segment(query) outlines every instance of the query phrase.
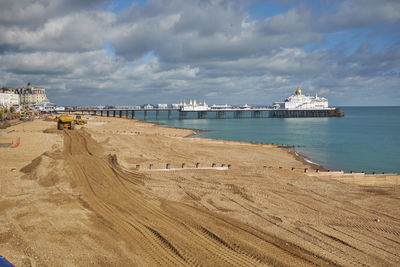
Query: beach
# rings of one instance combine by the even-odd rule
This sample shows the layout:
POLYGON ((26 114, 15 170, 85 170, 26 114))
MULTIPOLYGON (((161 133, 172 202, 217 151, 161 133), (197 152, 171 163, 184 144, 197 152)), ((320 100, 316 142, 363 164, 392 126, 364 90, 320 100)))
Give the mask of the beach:
POLYGON ((342 265, 397 266, 400 262, 400 234, 399 185, 394 178, 385 184, 377 181, 370 185, 347 182, 328 175, 319 175, 315 170, 319 166, 312 165, 286 150, 273 145, 205 139, 193 137, 193 130, 170 128, 135 120, 90 116, 87 124, 75 130, 57 131, 55 120, 36 120, 6 128, 0 136, 0 143, 10 143, 19 137, 21 144, 16 148, 0 147, 0 254, 17 266, 177 266, 235 266, 342 265))

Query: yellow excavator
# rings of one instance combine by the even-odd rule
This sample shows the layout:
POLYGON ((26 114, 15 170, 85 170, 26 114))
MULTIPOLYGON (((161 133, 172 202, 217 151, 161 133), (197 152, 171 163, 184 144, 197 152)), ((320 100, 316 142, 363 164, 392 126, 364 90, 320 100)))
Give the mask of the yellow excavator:
POLYGON ((87 120, 83 119, 80 115, 74 116, 62 115, 58 118, 57 123, 57 128, 60 130, 62 130, 66 128, 69 129, 73 130, 75 127, 75 125, 82 125, 87 123, 87 120))

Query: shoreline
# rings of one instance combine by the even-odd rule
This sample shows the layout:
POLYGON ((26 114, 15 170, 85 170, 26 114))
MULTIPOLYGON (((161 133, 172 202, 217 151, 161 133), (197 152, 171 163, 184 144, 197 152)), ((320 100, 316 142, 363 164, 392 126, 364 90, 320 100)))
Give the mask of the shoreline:
POLYGON ((163 127, 175 129, 190 130, 194 132, 184 137, 189 138, 195 138, 195 137, 206 140, 210 140, 227 142, 231 142, 239 144, 262 145, 266 145, 271 146, 282 149, 282 150, 287 152, 293 156, 297 160, 310 166, 314 170, 318 169, 320 171, 326 171, 328 170, 319 164, 314 162, 306 156, 291 149, 293 146, 273 144, 269 143, 257 143, 245 141, 229 140, 221 139, 217 139, 206 137, 201 137, 198 132, 212 132, 212 130, 207 130, 191 128, 177 127, 168 125, 168 123, 161 123, 146 121, 139 119, 133 119, 141 122, 153 124, 156 127, 163 127))

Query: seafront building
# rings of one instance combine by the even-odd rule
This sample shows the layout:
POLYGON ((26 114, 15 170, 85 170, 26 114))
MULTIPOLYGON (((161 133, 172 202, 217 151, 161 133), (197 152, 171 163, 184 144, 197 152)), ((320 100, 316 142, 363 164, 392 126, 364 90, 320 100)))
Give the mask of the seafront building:
POLYGON ((32 86, 29 82, 26 87, 19 88, 15 89, 15 93, 19 95, 19 99, 20 105, 27 107, 30 107, 47 101, 46 91, 45 88, 38 87, 36 86, 32 86))
POLYGON ((273 103, 274 110, 275 109, 298 110, 313 110, 318 109, 316 110, 328 109, 328 101, 325 97, 320 97, 316 94, 315 96, 309 96, 303 95, 300 87, 298 87, 294 95, 292 95, 287 98, 286 98, 284 102, 277 102, 273 103))
POLYGON ((15 88, 7 87, 2 87, 0 90, 0 106, 5 107, 15 107, 34 108, 37 110, 46 112, 61 111, 65 109, 56 105, 52 103, 47 99, 46 91, 43 87, 32 86, 29 82, 26 87, 15 88))
POLYGON ((273 103, 273 108, 270 113, 270 117, 278 117, 282 118, 293 117, 343 117, 344 115, 340 108, 330 107, 328 105, 328 100, 323 97, 319 97, 318 95, 312 96, 308 95, 308 96, 302 94, 300 87, 298 87, 294 94, 285 99, 284 102, 277 102, 273 103))
POLYGON ((207 111, 212 109, 207 105, 207 104, 205 101, 197 103, 196 99, 190 99, 189 103, 184 102, 181 108, 181 111, 207 111))
POLYGON ((39 111, 46 112, 63 111, 65 111, 65 107, 57 106, 56 104, 52 103, 47 99, 39 103, 34 105, 34 108, 39 111))
POLYGON ((2 87, 0 90, 0 106, 2 107, 6 107, 19 106, 20 103, 18 94, 15 94, 14 89, 12 88, 6 87, 2 87))
POLYGON ((0 93, 0 106, 2 107, 6 107, 19 106, 19 97, 17 94, 13 93, 0 93))

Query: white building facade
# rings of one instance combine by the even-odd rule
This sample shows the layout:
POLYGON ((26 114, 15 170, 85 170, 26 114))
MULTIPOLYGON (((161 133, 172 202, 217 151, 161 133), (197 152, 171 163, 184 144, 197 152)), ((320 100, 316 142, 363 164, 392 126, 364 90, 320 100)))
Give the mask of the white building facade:
POLYGON ((273 105, 274 109, 298 110, 319 110, 330 109, 328 106, 328 101, 326 98, 322 97, 318 97, 317 95, 313 96, 309 96, 303 95, 301 90, 299 86, 294 95, 293 95, 289 97, 283 102, 275 102, 273 105))
POLYGON ((19 98, 18 94, 10 93, 0 93, 0 105, 1 107, 5 107, 18 106, 20 102, 19 103, 19 98))
POLYGON ((201 102, 197 103, 196 99, 190 99, 189 104, 188 104, 184 102, 181 108, 179 108, 183 111, 204 111, 211 110, 211 109, 207 104, 205 101, 202 103, 201 102))

